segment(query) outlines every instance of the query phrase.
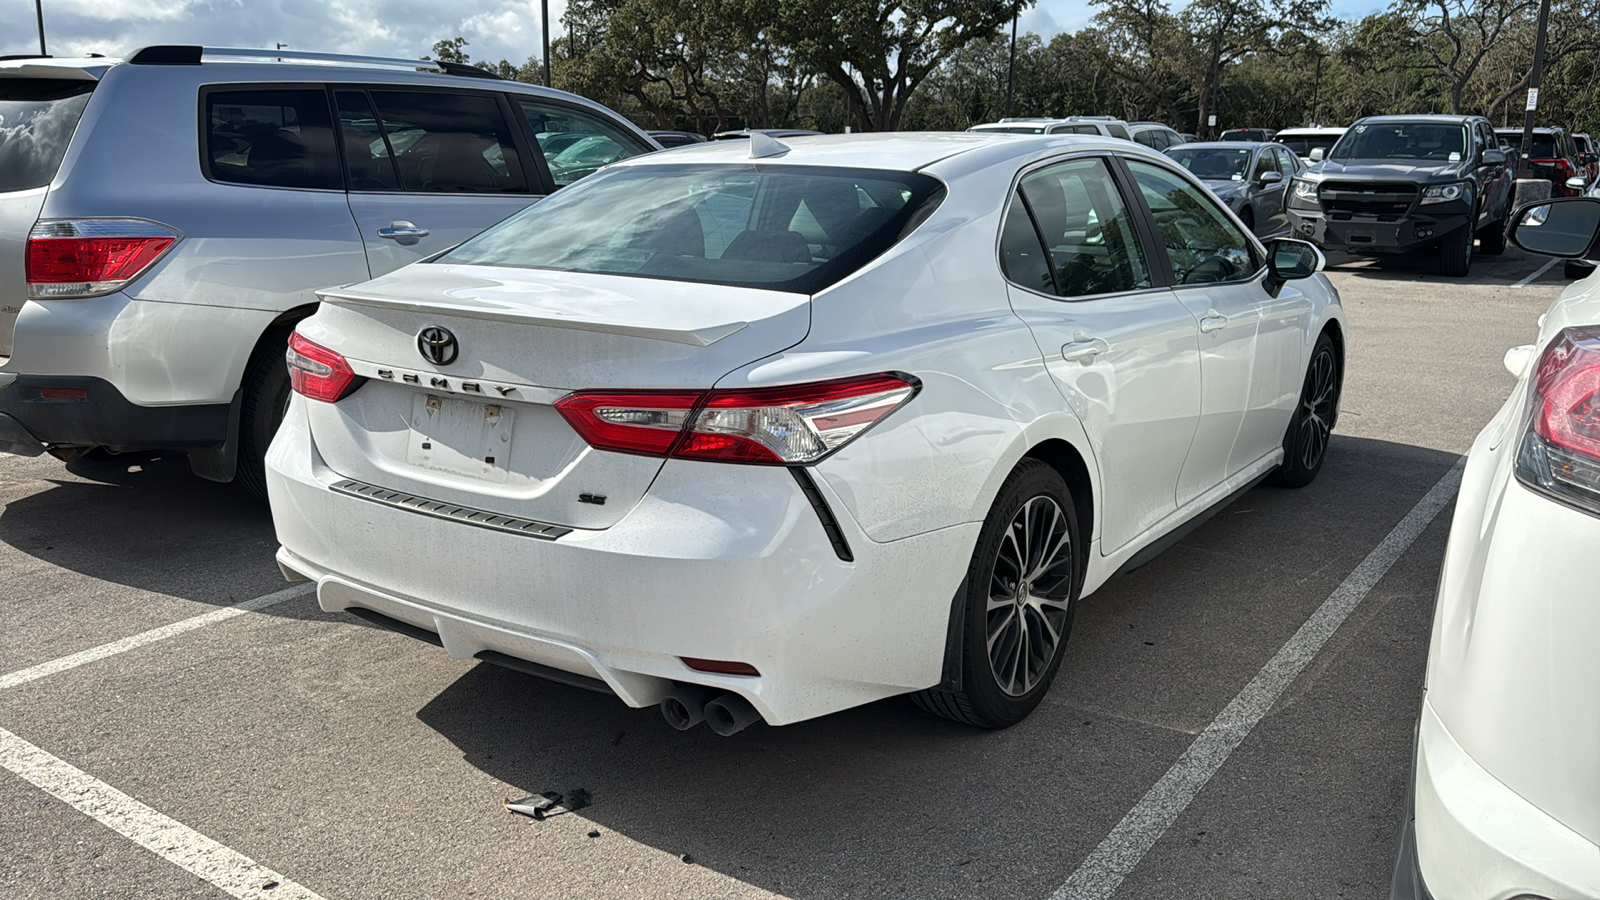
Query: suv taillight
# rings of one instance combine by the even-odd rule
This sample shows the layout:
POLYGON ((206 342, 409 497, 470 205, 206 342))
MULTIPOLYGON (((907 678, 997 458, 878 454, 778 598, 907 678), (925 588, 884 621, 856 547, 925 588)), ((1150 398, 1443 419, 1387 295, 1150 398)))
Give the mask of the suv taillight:
POLYGON ((347 395, 358 385, 358 380, 343 356, 294 332, 290 336, 286 358, 293 390, 311 399, 327 402, 335 402, 347 395))
POLYGON ((49 220, 36 223, 29 234, 24 260, 29 297, 33 299, 74 299, 100 296, 119 290, 143 274, 182 238, 178 231, 144 219, 106 219, 49 220))
POLYGON ((913 378, 894 373, 800 385, 750 390, 716 390, 705 393, 675 392, 579 392, 563 398, 554 405, 573 428, 593 448, 629 453, 752 464, 801 465, 816 462, 856 438, 911 399, 921 385, 913 378))
POLYGON ((1590 513, 1600 515, 1600 328, 1566 328, 1546 349, 1539 360, 1532 379, 1531 419, 1519 450, 1514 473, 1520 482, 1537 492, 1590 513))

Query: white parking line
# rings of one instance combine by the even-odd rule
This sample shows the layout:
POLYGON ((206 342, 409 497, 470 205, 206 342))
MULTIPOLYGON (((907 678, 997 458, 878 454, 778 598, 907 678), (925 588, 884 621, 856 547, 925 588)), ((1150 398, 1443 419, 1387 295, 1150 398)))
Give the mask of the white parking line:
POLYGON ((237 898, 261 900, 323 900, 317 894, 146 805, 0 727, 0 766, 146 849, 237 898))
POLYGON ((1267 713, 1288 686, 1323 647, 1348 616, 1444 508, 1451 502, 1460 484, 1464 457, 1445 474, 1200 734, 1160 780, 1139 801, 1053 895, 1051 900, 1103 900, 1111 895, 1267 713))
POLYGON ((1553 258, 1546 262, 1543 266, 1528 276, 1512 285, 1513 288, 1521 288, 1526 286, 1540 277, 1554 267, 1555 264, 1561 260, 1553 258))
POLYGON ((37 679, 115 655, 241 615, 247 612, 258 611, 307 594, 314 590, 315 585, 303 584, 283 589, 273 593, 167 625, 158 627, 129 637, 0 676, 0 690, 6 690, 37 679))

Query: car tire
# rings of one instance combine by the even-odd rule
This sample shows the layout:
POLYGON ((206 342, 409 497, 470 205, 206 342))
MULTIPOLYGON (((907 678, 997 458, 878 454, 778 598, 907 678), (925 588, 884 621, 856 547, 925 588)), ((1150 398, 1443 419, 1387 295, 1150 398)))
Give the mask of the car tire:
POLYGON ((1462 227, 1446 236, 1440 243, 1440 274, 1451 277, 1464 277, 1470 272, 1474 241, 1474 235, 1471 227, 1462 227))
POLYGON ((1494 223, 1478 233, 1479 252, 1489 256, 1498 256, 1503 254, 1507 247, 1507 228, 1510 212, 1508 202, 1508 207, 1504 215, 1494 223))
POLYGON ((960 669, 959 690, 928 689, 912 696, 922 709, 955 721, 982 728, 1006 728, 1024 719, 1039 705, 1061 663, 1081 586, 1080 555, 1083 551, 1071 494, 1060 474, 1044 462, 1027 457, 1007 477, 983 525, 962 589, 963 613, 955 640, 960 669))
POLYGON ((265 456, 272 439, 283 419, 290 393, 290 380, 285 358, 289 336, 294 329, 292 324, 270 329, 263 337, 249 360, 245 374, 239 428, 236 480, 251 494, 264 502, 267 498, 265 470, 265 456))
POLYGON ((1255 216, 1251 208, 1247 207, 1240 212, 1240 218, 1246 228, 1252 235, 1255 234, 1255 216))
POLYGON ((1342 384, 1341 364, 1332 340, 1326 332, 1318 337, 1311 356, 1301 393, 1283 441, 1285 459, 1269 476, 1268 482, 1281 487, 1300 488, 1310 484, 1317 476, 1325 460, 1332 429, 1336 421, 1342 384))
POLYGON ((1563 271, 1564 277, 1570 280, 1580 280, 1586 278, 1595 271, 1596 265, 1575 260, 1566 260, 1564 264, 1563 271))

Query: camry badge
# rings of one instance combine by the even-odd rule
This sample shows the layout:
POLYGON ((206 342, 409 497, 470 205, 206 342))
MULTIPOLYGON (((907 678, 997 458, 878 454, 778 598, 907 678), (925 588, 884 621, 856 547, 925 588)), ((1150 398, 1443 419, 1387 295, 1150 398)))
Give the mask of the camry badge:
POLYGON ((417 348, 424 359, 438 366, 450 365, 458 358, 459 348, 456 336, 447 329, 439 326, 427 326, 417 335, 417 348))

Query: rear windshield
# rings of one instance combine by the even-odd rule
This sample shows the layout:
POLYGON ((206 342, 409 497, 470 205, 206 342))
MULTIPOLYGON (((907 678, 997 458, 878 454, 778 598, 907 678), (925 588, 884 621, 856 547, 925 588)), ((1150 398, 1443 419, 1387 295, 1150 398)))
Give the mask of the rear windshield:
POLYGON ((679 166, 644 165, 605 170, 530 207, 437 260, 443 264, 470 264, 610 274, 814 294, 852 273, 889 248, 929 213, 945 193, 940 182, 922 174, 860 169, 742 164, 679 166))
POLYGON ((1286 146, 1299 157, 1308 158, 1313 150, 1319 148, 1323 149, 1325 154, 1338 140, 1340 135, 1336 133, 1322 135, 1278 136, 1277 142, 1286 146))
POLYGON ((29 79, 0 79, 0 193, 46 187, 54 177, 95 84, 86 80, 29 79))
POLYGON ((1466 127, 1458 124, 1406 122, 1355 124, 1337 144, 1330 156, 1339 160, 1362 159, 1414 159, 1448 161, 1459 161, 1464 157, 1467 141, 1466 127))
POLYGON ((1187 148, 1179 146, 1169 150, 1168 155, 1197 177, 1206 180, 1243 180, 1253 152, 1252 148, 1187 148))
MULTIPOLYGON (((1535 132, 1532 136, 1532 146, 1530 159, 1552 159, 1561 155, 1557 152, 1554 135, 1548 133, 1542 134, 1535 132)), ((1520 152, 1521 144, 1523 135, 1521 131, 1499 133, 1500 137, 1520 152)))

